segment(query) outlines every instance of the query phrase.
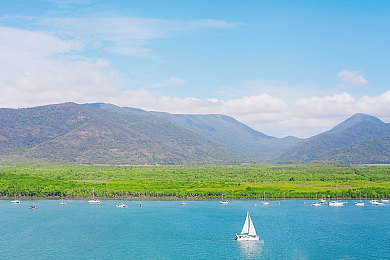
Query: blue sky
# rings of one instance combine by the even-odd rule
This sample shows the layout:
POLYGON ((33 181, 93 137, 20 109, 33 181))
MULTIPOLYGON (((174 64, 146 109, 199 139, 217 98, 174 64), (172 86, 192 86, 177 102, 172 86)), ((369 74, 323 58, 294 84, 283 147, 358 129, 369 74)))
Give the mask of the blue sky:
POLYGON ((81 103, 88 102, 107 102, 119 105, 176 113, 220 113, 230 115, 260 131, 277 136, 295 135, 305 137, 326 130, 355 113, 362 112, 377 116, 386 122, 390 121, 390 93, 388 72, 390 68, 390 34, 390 2, 386 1, 99 1, 79 0, 60 1, 2 0, 0 4, 0 87, 3 94, 0 98, 0 107, 23 107, 70 101, 81 103))

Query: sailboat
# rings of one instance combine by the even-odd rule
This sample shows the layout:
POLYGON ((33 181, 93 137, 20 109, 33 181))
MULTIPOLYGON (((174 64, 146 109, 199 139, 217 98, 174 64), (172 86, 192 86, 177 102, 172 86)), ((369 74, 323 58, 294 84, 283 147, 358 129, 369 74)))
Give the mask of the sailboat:
POLYGON ((269 202, 266 202, 265 199, 265 191, 264 193, 264 197, 262 202, 260 202, 264 205, 269 205, 269 202))
POLYGON ((341 201, 338 200, 338 184, 336 187, 337 196, 336 194, 336 201, 330 201, 328 205, 330 206, 334 206, 338 207, 340 206, 344 206, 345 203, 341 201))
POLYGON ((365 204, 366 203, 362 202, 361 195, 361 190, 360 193, 360 202, 355 202, 354 205, 357 206, 365 206, 365 204))
POLYGON ((321 206, 322 204, 317 201, 317 195, 316 193, 316 198, 315 202, 312 203, 311 206, 321 206))
POLYGON ((63 197, 62 200, 60 203, 60 205, 64 205, 62 206, 66 205, 66 201, 65 203, 63 197))
POLYGON ((228 200, 224 200, 223 197, 223 193, 222 196, 222 200, 218 202, 221 204, 227 204, 230 202, 228 200))
POLYGON ((94 196, 94 188, 93 186, 93 191, 92 200, 89 200, 88 203, 91 204, 100 204, 101 203, 100 200, 95 199, 94 196))
POLYGON ((381 205, 379 206, 384 205, 384 203, 374 199, 372 199, 369 203, 373 205, 381 205))
POLYGON ((123 196, 122 194, 121 200, 121 204, 117 204, 116 207, 119 208, 127 208, 128 206, 123 203, 123 196))
POLYGON ((240 241, 252 241, 259 240, 259 238, 256 233, 256 231, 248 211, 247 213, 245 222, 243 227, 241 233, 237 235, 236 233, 236 237, 235 240, 240 241))
POLYGON ((381 202, 389 203, 389 200, 387 196, 387 191, 386 193, 386 198, 381 200, 381 202))

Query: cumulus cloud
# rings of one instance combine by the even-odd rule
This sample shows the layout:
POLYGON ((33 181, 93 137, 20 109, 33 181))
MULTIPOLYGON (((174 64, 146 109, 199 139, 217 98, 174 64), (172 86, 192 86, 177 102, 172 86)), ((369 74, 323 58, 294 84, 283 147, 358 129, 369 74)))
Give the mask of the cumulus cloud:
MULTIPOLYGON (((144 42, 154 38, 163 37, 168 33, 167 25, 161 24, 159 20, 111 20, 95 25, 95 20, 49 20, 44 23, 53 23, 53 28, 63 29, 54 34, 49 31, 30 31, 0 26, 0 107, 25 107, 70 101, 79 103, 96 102, 106 102, 121 106, 136 107, 148 110, 164 111, 174 113, 223 114, 231 116, 242 122, 270 135, 279 136, 293 135, 303 137, 309 136, 328 129, 357 112, 367 113, 388 121, 390 120, 390 90, 378 96, 365 96, 357 99, 348 93, 341 93, 329 96, 315 96, 300 99, 292 103, 287 102, 288 98, 283 99, 265 91, 249 94, 239 98, 233 97, 226 99, 201 99, 193 97, 183 98, 160 95, 144 90, 124 90, 121 78, 108 61, 103 59, 87 59, 80 54, 86 49, 95 48, 117 48, 119 52, 126 52, 130 55, 150 55, 151 51, 146 46, 144 42), (135 44, 126 46, 122 40, 130 41, 135 44), (128 35, 121 38, 122 33, 128 35), (76 28, 79 22, 80 28, 76 28)), ((350 86, 360 86, 368 83, 361 74, 345 70, 339 77, 350 86)), ((156 83, 157 87, 175 87, 186 84, 185 80, 173 76, 156 83)), ((207 21, 203 24, 194 26, 226 27, 224 23, 207 21)), ((191 25, 175 24, 178 31, 191 25)))
POLYGON ((368 84, 368 81, 364 78, 362 74, 357 71, 343 70, 339 72, 338 76, 339 78, 344 84, 341 85, 341 87, 350 87, 355 88, 360 87, 364 85, 368 84))
POLYGON ((289 103, 281 99, 265 94, 227 100, 213 99, 184 98, 164 96, 158 96, 150 92, 143 90, 138 91, 128 91, 121 93, 119 97, 114 96, 110 99, 103 100, 122 106, 138 107, 146 110, 163 111, 174 113, 211 114, 223 114, 232 116, 238 120, 249 125, 257 130, 272 135, 281 137, 291 135, 302 137, 308 137, 329 129, 344 120, 356 113, 360 112, 377 116, 386 122, 390 121, 390 91, 386 92, 381 95, 373 97, 366 96, 357 99, 346 93, 342 93, 330 96, 305 98, 300 99, 293 103, 289 103))

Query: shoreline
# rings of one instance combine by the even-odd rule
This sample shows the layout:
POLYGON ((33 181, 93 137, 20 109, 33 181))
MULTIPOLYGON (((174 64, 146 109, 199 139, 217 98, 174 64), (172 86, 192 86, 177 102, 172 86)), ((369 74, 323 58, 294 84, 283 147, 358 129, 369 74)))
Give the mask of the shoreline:
MULTIPOLYGON (((153 198, 147 197, 123 197, 123 199, 120 197, 99 197, 95 196, 95 199, 104 200, 113 200, 136 201, 219 201, 221 198, 214 198, 216 199, 208 198, 177 198, 157 197, 153 198)), ((65 200, 90 200, 92 197, 26 197, 11 197, 1 196, 0 200, 11 200, 16 199, 21 201, 36 200, 61 200, 62 198, 65 200)), ((315 198, 269 198, 265 201, 273 201, 302 200, 302 201, 306 200, 315 201, 315 198)), ((232 198, 227 201, 263 201, 262 198, 254 198, 238 199, 232 198)), ((355 200, 360 200, 360 198, 339 198, 339 200, 346 200, 350 201, 355 200)), ((362 200, 368 200, 377 199, 379 200, 383 198, 362 198, 362 200)), ((327 198, 326 201, 330 201, 337 200, 337 198, 327 198)), ((318 201, 321 199, 317 199, 318 201)))

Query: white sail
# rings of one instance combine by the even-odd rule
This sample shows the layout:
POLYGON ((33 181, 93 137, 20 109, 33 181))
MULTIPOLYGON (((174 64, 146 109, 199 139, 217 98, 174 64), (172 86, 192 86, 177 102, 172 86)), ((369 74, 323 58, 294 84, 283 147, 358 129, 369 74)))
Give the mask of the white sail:
POLYGON ((256 236, 256 231, 250 216, 248 211, 249 221, 249 230, 248 235, 255 236, 256 236))
POLYGON ((249 212, 247 212, 247 214, 245 222, 243 228, 241 232, 241 234, 248 234, 249 232, 249 228, 250 222, 249 224, 250 219, 249 212))

